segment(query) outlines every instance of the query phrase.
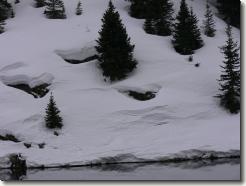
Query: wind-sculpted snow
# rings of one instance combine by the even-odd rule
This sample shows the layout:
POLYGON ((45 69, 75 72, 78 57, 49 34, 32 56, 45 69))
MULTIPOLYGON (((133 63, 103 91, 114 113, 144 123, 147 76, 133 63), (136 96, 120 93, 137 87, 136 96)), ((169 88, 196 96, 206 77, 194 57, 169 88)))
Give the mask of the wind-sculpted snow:
MULTIPOLYGON (((193 56, 193 62, 188 62, 187 57, 177 54, 171 44, 171 37, 163 37, 146 34, 143 28, 144 20, 136 19, 129 16, 127 9, 129 2, 122 0, 112 1, 120 15, 132 42, 135 46, 134 57, 138 62, 138 66, 135 72, 125 80, 113 83, 105 82, 97 60, 74 65, 63 60, 84 60, 89 57, 97 55, 95 49, 98 32, 102 26, 101 18, 108 4, 108 0, 83 0, 83 15, 77 17, 74 13, 78 0, 63 0, 66 8, 67 20, 54 20, 46 19, 43 14, 43 8, 33 8, 33 0, 21 0, 15 7, 16 18, 6 20, 6 32, 0 35, 0 131, 6 131, 20 139, 22 143, 14 143, 10 141, 4 141, 0 143, 0 162, 5 162, 7 156, 14 153, 21 153, 27 160, 28 166, 79 164, 85 164, 96 161, 114 161, 124 161, 157 160, 174 157, 180 158, 217 156, 219 152, 229 152, 234 148, 238 154, 240 147, 240 114, 232 115, 221 108, 218 101, 214 96, 218 94, 219 85, 217 80, 220 76, 223 57, 219 48, 224 45, 226 39, 225 28, 227 24, 215 15, 217 33, 214 38, 209 38, 202 34, 205 46, 197 51, 193 56), (52 91, 64 122, 64 127, 58 132, 60 136, 55 136, 53 131, 47 129, 44 122, 45 110, 49 100, 48 94, 40 99, 35 99, 27 93, 5 85, 12 85, 25 84, 31 88, 45 83, 49 84, 48 91, 52 91), (145 101, 139 101, 121 93, 126 91, 133 91, 143 93, 150 91, 156 95, 145 101), (32 148, 26 148, 23 143, 32 143, 32 148), (47 144, 42 149, 37 146, 43 143, 47 144), (193 67, 197 63, 201 64, 199 68, 193 67), (189 151, 194 148, 198 151, 189 151)), ((188 6, 192 8, 199 20, 199 26, 201 28, 207 2, 203 0, 187 0, 188 6)), ((233 28, 233 37, 240 43, 240 30, 233 28)), ((180 0, 174 0, 175 15, 180 7, 180 0)), ((217 9, 212 4, 214 12, 217 9)), ((234 153, 224 155, 229 157, 234 153)))

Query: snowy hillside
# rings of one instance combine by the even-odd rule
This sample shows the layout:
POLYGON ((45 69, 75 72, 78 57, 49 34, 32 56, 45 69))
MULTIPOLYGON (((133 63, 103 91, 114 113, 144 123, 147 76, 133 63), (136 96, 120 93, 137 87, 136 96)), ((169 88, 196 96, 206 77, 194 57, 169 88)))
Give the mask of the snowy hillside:
MULTIPOLYGON (((225 28, 227 24, 215 15, 217 33, 214 38, 209 38, 202 34, 205 43, 204 47, 196 51, 193 62, 188 62, 188 57, 176 53, 171 44, 171 37, 163 37, 146 34, 143 29, 144 20, 132 18, 128 15, 129 2, 122 0, 112 0, 120 15, 130 37, 135 46, 134 56, 138 61, 138 69, 126 79, 112 84, 104 82, 96 60, 81 64, 70 64, 62 58, 84 59, 96 54, 94 48, 101 25, 101 18, 108 4, 108 0, 83 0, 83 15, 77 17, 74 13, 78 0, 64 0, 67 16, 66 20, 54 20, 45 18, 43 14, 44 8, 33 8, 33 0, 23 0, 14 6, 16 17, 6 21, 6 32, 0 35, 0 135, 13 134, 22 142, 0 141, 0 162, 5 162, 6 156, 12 153, 21 153, 27 160, 29 165, 53 165, 71 163, 87 163, 104 157, 117 156, 124 154, 133 154, 128 156, 128 161, 136 161, 133 157, 144 159, 158 159, 175 154, 182 156, 194 155, 194 149, 200 152, 207 151, 234 152, 240 149, 240 114, 232 115, 219 106, 219 101, 214 97, 218 92, 218 84, 223 58, 219 48, 225 44, 226 39, 225 28), (51 130, 46 129, 44 123, 45 109, 49 100, 49 93, 44 97, 36 99, 31 95, 21 90, 8 86, 9 85, 25 84, 33 87, 43 84, 50 84, 49 88, 53 93, 64 120, 64 127, 58 131, 59 136, 55 136, 51 130), (156 92, 155 98, 145 101, 138 101, 129 96, 124 92, 131 91, 151 91, 156 92), (32 148, 26 148, 22 143, 32 143, 32 148), (38 146, 41 142, 46 144, 42 150, 38 146), (193 65, 197 62, 201 64, 198 69, 193 65)), ((200 27, 204 18, 205 0, 187 0, 188 5, 193 7, 195 13, 200 21, 200 27)), ((240 43, 240 30, 233 28, 233 37, 240 43)), ((179 10, 180 0, 175 0, 174 4, 175 12, 179 10)))

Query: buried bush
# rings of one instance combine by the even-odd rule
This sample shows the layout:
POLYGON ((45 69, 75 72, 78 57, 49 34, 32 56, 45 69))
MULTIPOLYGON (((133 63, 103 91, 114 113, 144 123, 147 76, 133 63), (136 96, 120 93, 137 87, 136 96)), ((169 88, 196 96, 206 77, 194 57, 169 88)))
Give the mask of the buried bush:
POLYGON ((42 149, 44 148, 46 144, 45 143, 42 143, 38 144, 38 146, 41 150, 42 149))
POLYGON ((0 140, 5 141, 11 141, 17 143, 21 141, 14 136, 15 135, 9 134, 4 135, 6 136, 0 135, 0 140))
POLYGON ((195 66, 196 67, 200 67, 200 63, 196 63, 195 66))
POLYGON ((30 143, 24 143, 24 146, 27 148, 31 148, 32 144, 30 143))
POLYGON ((193 56, 191 56, 193 55, 189 56, 188 61, 191 62, 193 61, 193 56))
POLYGON ((155 98, 156 95, 154 95, 156 94, 150 91, 148 91, 144 93, 142 93, 134 91, 128 91, 128 95, 132 97, 137 100, 141 101, 145 101, 155 98))

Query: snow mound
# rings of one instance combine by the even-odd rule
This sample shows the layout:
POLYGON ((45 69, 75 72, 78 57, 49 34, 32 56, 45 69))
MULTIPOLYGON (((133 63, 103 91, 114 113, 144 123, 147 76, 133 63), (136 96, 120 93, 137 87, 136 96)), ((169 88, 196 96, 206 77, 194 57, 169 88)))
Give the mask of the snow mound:
POLYGON ((54 79, 53 75, 48 73, 44 73, 37 77, 30 77, 26 75, 22 75, 8 76, 0 76, 0 80, 6 85, 11 85, 26 84, 33 88, 40 85, 45 84, 52 84, 52 82, 54 79))
POLYGON ((97 52, 95 48, 95 42, 89 42, 91 43, 87 43, 86 46, 81 49, 77 49, 63 50, 57 50, 55 51, 57 55, 58 55, 64 59, 66 61, 74 64, 79 63, 87 62, 93 60, 97 58, 97 52))

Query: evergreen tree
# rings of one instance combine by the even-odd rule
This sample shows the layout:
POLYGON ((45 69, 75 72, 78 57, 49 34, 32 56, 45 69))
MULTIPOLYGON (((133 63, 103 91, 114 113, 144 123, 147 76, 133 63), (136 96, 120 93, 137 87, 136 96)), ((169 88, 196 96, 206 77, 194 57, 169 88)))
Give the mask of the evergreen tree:
POLYGON ((45 0, 35 0, 35 7, 38 8, 46 6, 45 5, 45 0))
POLYGON ((66 17, 65 11, 65 7, 63 1, 61 0, 47 0, 46 3, 46 5, 45 12, 44 12, 47 18, 52 19, 65 19, 66 17))
POLYGON ((4 20, 10 17, 11 13, 11 9, 12 7, 10 3, 6 0, 0 0, 0 20, 4 20))
MULTIPOLYGON (((149 25, 149 20, 152 19, 151 26, 154 30, 153 34, 164 36, 168 36, 171 35, 172 29, 173 16, 172 18, 173 10, 173 4, 169 1, 171 0, 148 0, 146 4, 146 18, 145 25, 149 25)), ((149 33, 146 29, 145 31, 148 33, 149 33)))
POLYGON ((221 48, 223 55, 224 53, 225 60, 223 61, 224 65, 225 66, 220 66, 223 70, 219 80, 220 86, 220 94, 216 97, 220 98, 220 102, 222 106, 223 106, 227 109, 232 113, 238 113, 240 110, 240 64, 239 47, 238 47, 236 42, 233 41, 232 33, 232 29, 230 25, 228 25, 226 31, 227 36, 228 38, 225 45, 221 48))
POLYGON ((45 123, 47 128, 52 129, 58 128, 62 128, 63 124, 62 122, 62 118, 59 115, 60 112, 56 105, 56 103, 55 103, 53 95, 51 94, 48 106, 47 106, 46 110, 45 123))
POLYGON ((190 17, 189 21, 190 20, 188 24, 191 28, 190 30, 191 38, 191 49, 193 50, 200 49, 204 44, 204 43, 201 37, 201 33, 199 28, 198 27, 198 20, 196 16, 193 12, 192 8, 190 8, 190 17))
POLYGON ((130 11, 130 15, 135 18, 141 19, 146 18, 146 13, 147 1, 149 0, 126 0, 131 2, 130 11))
POLYGON ((144 23, 144 29, 146 33, 151 34, 156 34, 155 28, 153 22, 154 22, 153 19, 149 18, 147 18, 144 23))
POLYGON ((5 26, 5 21, 3 20, 1 21, 0 22, 0 34, 4 33, 5 31, 4 24, 5 26))
POLYGON ((80 0, 77 5, 76 11, 76 15, 82 15, 83 10, 82 9, 82 4, 80 0))
POLYGON ((215 35, 216 30, 215 27, 215 22, 213 16, 213 14, 210 8, 208 1, 207 0, 206 8, 205 19, 203 23, 204 25, 204 34, 209 37, 214 37, 215 35))
POLYGON ((136 67, 137 63, 133 58, 133 54, 134 46, 130 44, 130 38, 127 34, 126 29, 122 23, 119 13, 115 9, 113 4, 110 0, 108 8, 104 14, 102 20, 103 23, 102 28, 99 32, 100 37, 97 41, 98 45, 96 47, 97 53, 98 51, 99 63, 100 67, 103 71, 103 75, 108 78, 112 81, 120 80, 126 78, 129 73, 133 71, 136 67))
POLYGON ((194 54, 193 53, 193 51, 191 47, 191 32, 190 17, 190 13, 187 5, 185 0, 182 0, 180 6, 180 10, 176 18, 176 22, 174 26, 173 41, 173 45, 176 51, 181 54, 186 55, 194 54))
POLYGON ((180 10, 176 18, 176 22, 174 26, 173 41, 173 45, 176 51, 181 54, 184 55, 189 55, 194 53, 194 50, 201 48, 204 44, 201 35, 200 31, 197 25, 198 21, 198 20, 194 13, 193 14, 193 10, 189 11, 185 0, 181 0, 180 10))
POLYGON ((239 28, 240 28, 240 11, 241 5, 240 0, 217 0, 218 5, 218 9, 224 20, 231 25, 235 26, 239 28))

